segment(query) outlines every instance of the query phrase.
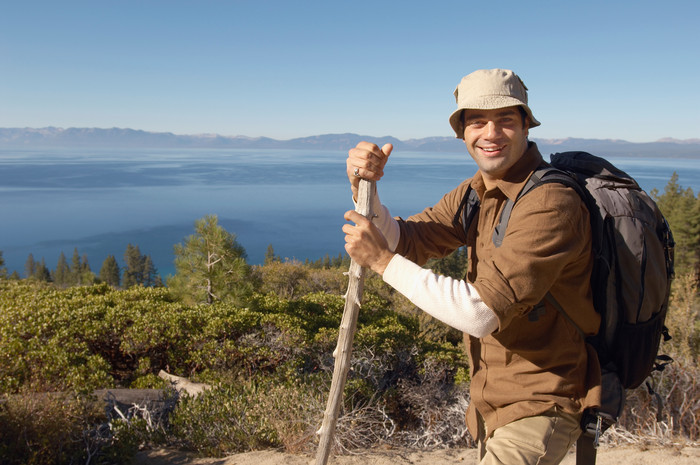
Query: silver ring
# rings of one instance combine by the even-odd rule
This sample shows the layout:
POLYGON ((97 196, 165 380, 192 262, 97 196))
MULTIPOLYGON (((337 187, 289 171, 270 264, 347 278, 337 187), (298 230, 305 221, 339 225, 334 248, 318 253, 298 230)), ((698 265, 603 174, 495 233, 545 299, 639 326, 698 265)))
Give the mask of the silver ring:
POLYGON ((355 168, 354 172, 354 176, 359 177, 360 177, 359 170, 359 168, 355 168))

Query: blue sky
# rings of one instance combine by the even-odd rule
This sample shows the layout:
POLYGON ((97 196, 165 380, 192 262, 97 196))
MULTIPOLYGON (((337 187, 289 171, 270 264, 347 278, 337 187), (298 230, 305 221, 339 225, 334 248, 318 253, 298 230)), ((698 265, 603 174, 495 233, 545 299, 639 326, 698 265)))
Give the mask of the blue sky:
POLYGON ((484 1, 279 1, 40 1, 5 1, 0 8, 0 127, 120 127, 185 134, 210 133, 284 139, 320 134, 351 132, 376 136, 392 135, 401 139, 452 135, 447 119, 455 104, 452 92, 462 76, 478 68, 513 68, 529 87, 532 111, 543 124, 530 133, 533 138, 613 138, 645 143, 667 137, 681 139, 700 138, 700 4, 699 0, 544 2, 484 1))

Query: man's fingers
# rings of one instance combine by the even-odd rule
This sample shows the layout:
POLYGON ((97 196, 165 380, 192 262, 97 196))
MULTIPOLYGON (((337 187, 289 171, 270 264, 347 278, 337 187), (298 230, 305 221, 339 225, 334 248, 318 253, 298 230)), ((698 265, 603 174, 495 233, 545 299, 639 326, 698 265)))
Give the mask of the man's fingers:
POLYGON ((344 217, 347 221, 351 221, 353 222, 357 225, 364 225, 370 221, 365 217, 356 211, 354 210, 349 210, 345 213, 344 217))
POLYGON ((384 174, 383 169, 393 148, 393 144, 385 144, 381 149, 375 144, 363 141, 359 143, 353 148, 349 150, 348 154, 347 167, 348 175, 374 180, 379 180, 384 174))

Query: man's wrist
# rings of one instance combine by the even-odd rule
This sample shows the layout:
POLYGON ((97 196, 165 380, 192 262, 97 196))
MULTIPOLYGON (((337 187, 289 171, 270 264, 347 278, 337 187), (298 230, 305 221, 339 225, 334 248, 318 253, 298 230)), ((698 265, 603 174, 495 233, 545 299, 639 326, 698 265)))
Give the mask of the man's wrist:
POLYGON ((384 272, 391 261, 395 254, 388 249, 380 254, 380 257, 372 264, 370 268, 375 272, 381 276, 385 273, 384 272))

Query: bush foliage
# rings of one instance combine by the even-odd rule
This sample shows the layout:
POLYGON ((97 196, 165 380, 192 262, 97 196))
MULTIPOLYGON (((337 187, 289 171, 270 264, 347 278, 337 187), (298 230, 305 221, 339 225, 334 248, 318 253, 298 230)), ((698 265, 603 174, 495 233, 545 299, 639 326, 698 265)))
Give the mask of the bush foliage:
MULTIPOLYGON (((181 399, 172 415, 167 435, 159 435, 160 441, 215 455, 275 445, 299 451, 313 443, 324 409, 333 366, 333 355, 344 304, 344 297, 326 292, 313 292, 291 299, 272 292, 254 294, 243 308, 228 302, 187 305, 175 299, 166 288, 133 287, 123 291, 104 284, 63 289, 34 280, 0 280, 0 393, 9 396, 25 396, 43 392, 65 392, 84 395, 101 388, 132 387, 158 387, 160 379, 154 375, 161 370, 216 386, 201 397, 181 399)), ((392 302, 383 296, 367 291, 355 339, 353 369, 348 384, 348 412, 359 408, 379 414, 381 404, 385 421, 399 425, 414 425, 416 421, 397 392, 401 380, 418 379, 422 365, 428 360, 438 360, 452 376, 466 373, 466 359, 457 345, 421 338, 418 318, 390 310, 392 302)), ((134 433, 123 433, 102 444, 104 454, 118 446, 130 451, 134 433)), ((324 270, 326 275, 334 273, 342 279, 344 270, 324 270)))
MULTIPOLYGON (((8 279, 0 261, 0 455, 6 463, 120 463, 140 447, 151 444, 177 446, 214 456, 267 447, 281 447, 292 452, 313 450, 328 394, 344 301, 346 258, 309 263, 279 260, 270 246, 265 265, 253 267, 241 262, 246 253, 209 217, 209 228, 225 240, 221 250, 235 250, 230 261, 238 267, 233 281, 210 266, 227 260, 205 262, 209 273, 198 274, 191 269, 172 288, 136 286, 121 290, 104 283, 69 287, 36 279, 8 279), (158 374, 160 370, 209 384, 212 388, 197 396, 168 396, 167 408, 157 413, 137 404, 125 412, 113 406, 105 410, 92 395, 95 390, 120 387, 168 389, 158 374)), ((433 320, 371 273, 367 277, 342 413, 336 429, 336 449, 341 451, 387 443, 413 447, 444 447, 472 444, 464 425, 469 376, 460 334, 433 320)), ((680 437, 697 442, 700 432, 696 413, 700 407, 700 335, 698 319, 698 233, 700 200, 672 180, 662 196, 655 195, 676 233, 678 266, 667 324, 674 339, 661 346, 676 362, 654 379, 655 395, 642 388, 631 393, 623 419, 605 437, 609 441, 624 441, 636 434, 665 439, 680 437)), ((451 256, 428 265, 440 273, 460 278, 466 264, 466 254, 460 249, 451 256)), ((189 265, 213 254, 191 247, 189 265)), ((198 236, 187 239, 197 246, 198 236)))

